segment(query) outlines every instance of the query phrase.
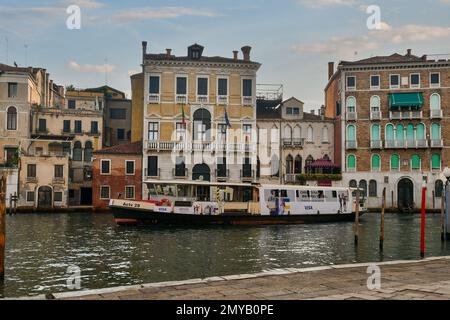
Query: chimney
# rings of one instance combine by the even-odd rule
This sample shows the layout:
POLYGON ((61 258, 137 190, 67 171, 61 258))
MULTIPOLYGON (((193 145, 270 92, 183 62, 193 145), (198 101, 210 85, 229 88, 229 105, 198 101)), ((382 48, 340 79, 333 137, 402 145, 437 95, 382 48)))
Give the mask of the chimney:
POLYGON ((241 48, 243 55, 243 60, 246 61, 250 61, 250 55, 251 47, 249 46, 245 46, 241 48))
POLYGON ((237 61, 238 59, 238 51, 234 50, 233 53, 233 57, 234 61, 237 61))
POLYGON ((172 49, 166 49, 166 54, 169 58, 171 55, 171 53, 172 49))
POLYGON ((313 108, 310 113, 313 115, 315 115, 315 110, 313 108))
POLYGON ((407 49, 407 56, 411 56, 412 50, 413 49, 407 49))
POLYGON ((328 80, 331 79, 332 75, 333 77, 334 71, 334 62, 328 62, 328 80))
POLYGON ((144 57, 147 53, 147 41, 142 41, 142 47, 143 59, 144 57))

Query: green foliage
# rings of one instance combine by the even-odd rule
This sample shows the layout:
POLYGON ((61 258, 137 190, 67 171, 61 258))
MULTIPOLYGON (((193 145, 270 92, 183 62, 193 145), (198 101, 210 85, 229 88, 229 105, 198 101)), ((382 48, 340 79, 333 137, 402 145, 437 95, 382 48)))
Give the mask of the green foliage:
POLYGON ((296 179, 300 181, 314 181, 325 180, 338 181, 342 180, 342 175, 340 174, 298 174, 297 176, 296 174, 296 179))

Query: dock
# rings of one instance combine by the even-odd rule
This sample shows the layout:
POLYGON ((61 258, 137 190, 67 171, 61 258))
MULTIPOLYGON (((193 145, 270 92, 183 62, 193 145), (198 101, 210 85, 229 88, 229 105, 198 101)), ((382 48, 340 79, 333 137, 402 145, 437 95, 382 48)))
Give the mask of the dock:
POLYGON ((444 257, 434 257, 412 261, 393 261, 374 263, 364 263, 305 268, 291 268, 277 269, 255 274, 246 274, 166 282, 111 288, 60 293, 51 295, 34 297, 36 299, 101 300, 233 300, 302 300, 307 299, 318 300, 379 300, 383 299, 406 300, 450 300, 450 256, 444 257), (367 268, 379 267, 380 272, 380 288, 368 288, 368 279, 371 275, 367 268))

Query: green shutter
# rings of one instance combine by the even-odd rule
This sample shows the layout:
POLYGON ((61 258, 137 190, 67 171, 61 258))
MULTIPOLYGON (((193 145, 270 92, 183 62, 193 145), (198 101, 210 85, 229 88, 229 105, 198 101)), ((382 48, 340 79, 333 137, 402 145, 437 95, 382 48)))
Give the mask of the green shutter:
POLYGON ((376 170, 380 168, 380 156, 376 154, 377 155, 372 155, 372 169, 376 170))
POLYGON ((439 110, 441 102, 440 97, 438 94, 432 94, 430 98, 430 109, 435 110, 439 110))
POLYGON ((394 170, 398 170, 400 167, 400 160, 398 155, 397 154, 393 154, 392 156, 391 154, 391 169, 394 170))
POLYGON ((347 141, 354 141, 356 140, 355 127, 354 125, 349 125, 347 128, 347 141))
POLYGON ((421 163, 420 156, 416 154, 412 156, 412 169, 419 170, 420 168, 420 161, 421 163))
POLYGON ((425 140, 425 126, 421 123, 419 123, 416 127, 416 136, 417 140, 425 140))
POLYGON ((371 132, 372 140, 380 140, 380 126, 378 124, 374 124, 373 126, 372 124, 371 132))
POLYGON ((433 123, 431 127, 431 139, 433 140, 437 140, 441 139, 440 130, 440 125, 437 123, 433 123))
POLYGON ((409 124, 407 125, 406 136, 407 140, 412 141, 414 140, 414 126, 413 124, 409 124))
POLYGON ((402 124, 398 124, 396 127, 396 140, 401 141, 405 140, 404 130, 404 126, 402 124))
POLYGON ((386 140, 394 140, 394 128, 392 124, 388 124, 386 127, 386 140))
POLYGON ((432 169, 435 170, 439 170, 441 167, 441 158, 439 154, 433 154, 432 157, 432 169))
POLYGON ((350 169, 355 169, 356 165, 356 159, 354 155, 348 155, 347 160, 347 168, 350 169))

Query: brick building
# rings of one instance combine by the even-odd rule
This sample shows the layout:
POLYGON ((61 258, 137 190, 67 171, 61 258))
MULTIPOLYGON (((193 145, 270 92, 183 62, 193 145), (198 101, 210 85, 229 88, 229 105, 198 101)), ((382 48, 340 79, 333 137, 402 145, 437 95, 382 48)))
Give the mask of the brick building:
POLYGON ((110 198, 118 198, 134 200, 141 200, 142 188, 142 142, 135 142, 133 143, 120 145, 102 149, 94 152, 93 167, 93 205, 94 209, 106 209, 110 198))
POLYGON ((387 196, 387 206, 401 210, 409 210, 421 207, 421 187, 425 181, 427 188, 427 208, 440 208, 443 180, 442 169, 449 165, 450 155, 447 148, 450 144, 449 135, 445 132, 450 130, 449 121, 450 111, 445 108, 450 98, 450 60, 441 59, 437 60, 425 55, 420 57, 413 55, 409 49, 405 55, 395 54, 388 56, 378 56, 353 62, 341 61, 335 73, 333 64, 329 64, 329 82, 325 89, 326 110, 325 115, 336 119, 336 136, 335 155, 338 163, 342 163, 344 184, 362 187, 368 198, 368 207, 381 207, 381 192, 386 186, 387 196))

